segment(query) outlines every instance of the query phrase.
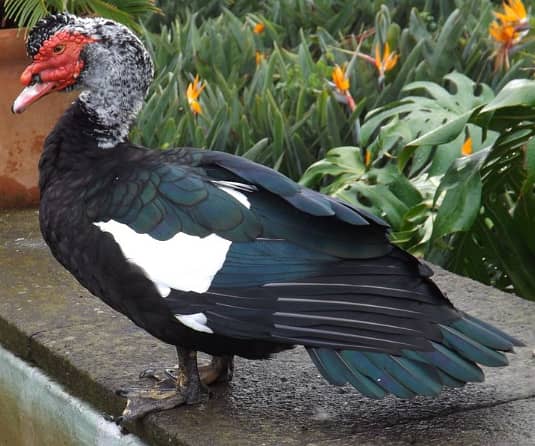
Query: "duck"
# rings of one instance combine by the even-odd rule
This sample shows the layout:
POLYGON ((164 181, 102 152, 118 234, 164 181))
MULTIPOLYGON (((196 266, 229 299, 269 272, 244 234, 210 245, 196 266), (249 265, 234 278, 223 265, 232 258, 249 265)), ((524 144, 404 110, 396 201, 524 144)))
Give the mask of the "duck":
POLYGON ((435 396, 443 390, 485 380, 481 366, 500 367, 508 365, 507 354, 523 342, 455 307, 433 281, 431 267, 389 242, 389 227, 382 219, 345 202, 301 186, 275 170, 231 154, 195 148, 153 150, 129 142, 129 131, 143 104, 154 70, 150 55, 138 37, 126 27, 111 20, 63 13, 45 17, 29 32, 26 47, 32 63, 21 74, 22 91, 14 101, 12 111, 18 114, 51 93, 78 90, 79 94, 46 138, 39 166, 40 209, 39 220, 42 235, 53 255, 87 290, 153 336, 176 348, 179 366, 172 380, 161 378, 149 392, 123 391, 128 401, 119 422, 139 419, 148 413, 204 401, 208 384, 232 379, 235 356, 260 360, 296 346, 304 346, 320 375, 333 386, 350 385, 369 398, 435 396), (209 365, 198 366, 197 352, 212 355, 209 365))

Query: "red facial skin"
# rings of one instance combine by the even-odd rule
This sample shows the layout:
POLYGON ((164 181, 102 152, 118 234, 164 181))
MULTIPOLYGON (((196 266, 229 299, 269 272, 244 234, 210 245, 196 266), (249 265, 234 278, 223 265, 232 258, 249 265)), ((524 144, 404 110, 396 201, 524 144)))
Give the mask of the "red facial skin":
POLYGON ((53 90, 60 90, 75 83, 85 63, 80 58, 80 54, 85 45, 96 40, 90 37, 75 33, 63 32, 59 32, 43 43, 38 53, 33 58, 33 63, 25 69, 20 78, 23 85, 28 86, 31 82, 32 78, 35 74, 39 74, 42 82, 53 82, 56 84, 53 90))
POLYGON ((79 56, 85 45, 97 41, 93 38, 81 34, 63 31, 55 34, 43 43, 39 51, 33 58, 33 63, 26 68, 20 78, 22 84, 26 87, 15 101, 12 110, 16 113, 21 113, 30 105, 51 92, 63 90, 76 82, 84 66, 84 62, 79 56), (32 85, 32 80, 38 74, 40 82, 32 85))

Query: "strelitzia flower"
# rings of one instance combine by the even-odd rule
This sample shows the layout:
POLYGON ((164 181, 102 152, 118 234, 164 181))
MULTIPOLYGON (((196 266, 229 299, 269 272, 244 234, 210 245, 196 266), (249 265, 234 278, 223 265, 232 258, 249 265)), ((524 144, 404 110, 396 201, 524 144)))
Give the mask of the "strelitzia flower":
POLYGON ((256 34, 261 34, 265 30, 265 26, 264 23, 260 22, 258 23, 256 23, 253 28, 253 32, 256 34))
POLYGON ((366 149, 365 154, 365 166, 368 167, 369 167, 371 163, 372 157, 371 151, 368 149, 366 149))
POLYGON ((391 70, 395 67, 399 59, 399 55, 395 52, 391 52, 388 42, 386 42, 383 48, 382 57, 380 50, 379 45, 376 45, 375 50, 375 65, 379 73, 379 81, 380 85, 382 85, 386 73, 391 70))
POLYGON ((468 136, 465 140, 461 148, 461 153, 463 156, 467 156, 472 154, 473 152, 472 138, 468 136))
POLYGON ((203 84, 199 81, 199 77, 200 76, 196 75, 193 82, 190 82, 187 87, 186 94, 189 106, 192 112, 197 115, 202 113, 202 108, 198 100, 199 97, 205 87, 205 84, 203 84))
POLYGON ((529 31, 528 18, 527 12, 521 0, 507 0, 502 3, 504 12, 493 12, 496 18, 489 26, 489 33, 496 43, 498 47, 494 53, 495 61, 495 72, 504 68, 508 69, 510 65, 509 58, 511 51, 520 43, 523 38, 529 31))
POLYGON ((515 29, 514 25, 510 24, 501 24, 494 20, 489 27, 489 33, 494 40, 498 43, 508 48, 512 48, 512 47, 520 42, 521 38, 520 34, 515 29))
POLYGON ((514 25, 527 24, 528 20, 528 15, 524 5, 521 0, 507 0, 502 3, 503 10, 504 8, 504 13, 494 12, 493 13, 497 19, 501 21, 502 24, 512 24, 514 25))
POLYGON ((336 65, 332 72, 332 80, 335 86, 340 93, 345 94, 349 91, 350 86, 350 82, 346 75, 344 71, 340 66, 336 65))
POLYGON ((332 82, 329 83, 335 88, 337 95, 337 101, 347 104, 350 110, 354 112, 355 106, 356 108, 355 102, 351 95, 349 91, 350 86, 350 82, 344 70, 340 66, 336 65, 332 72, 332 82))
POLYGON ((255 57, 256 65, 259 65, 264 59, 265 61, 265 54, 260 51, 257 50, 255 54, 255 57))

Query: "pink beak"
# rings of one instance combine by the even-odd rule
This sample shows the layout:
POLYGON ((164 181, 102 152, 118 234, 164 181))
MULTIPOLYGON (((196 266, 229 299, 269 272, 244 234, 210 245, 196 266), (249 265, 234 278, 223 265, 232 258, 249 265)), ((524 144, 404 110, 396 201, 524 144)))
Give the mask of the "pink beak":
POLYGON ((12 113, 22 113, 27 107, 35 102, 53 90, 56 84, 55 82, 40 82, 26 87, 22 91, 18 96, 13 103, 12 108, 12 113))

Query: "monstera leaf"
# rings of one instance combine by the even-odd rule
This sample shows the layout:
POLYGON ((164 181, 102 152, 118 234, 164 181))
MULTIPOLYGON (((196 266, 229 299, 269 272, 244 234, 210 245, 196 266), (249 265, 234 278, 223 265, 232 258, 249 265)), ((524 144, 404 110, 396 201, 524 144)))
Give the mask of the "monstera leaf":
MULTIPOLYGON (((535 299, 535 278, 532 265, 535 261, 535 237, 533 230, 535 223, 535 93, 535 81, 515 80, 506 85, 498 95, 484 107, 474 111, 468 121, 474 125, 480 125, 492 130, 499 136, 491 141, 486 149, 457 161, 447 172, 437 190, 435 200, 442 200, 434 222, 433 232, 426 256, 431 260, 439 262, 452 270, 479 280, 519 294, 530 299, 535 299)), ((415 147, 426 142, 424 137, 410 143, 415 147)))
POLYGON ((495 97, 486 86, 479 86, 463 76, 450 73, 447 77, 448 89, 432 83, 415 83, 410 86, 409 91, 423 91, 426 96, 411 96, 405 100, 372 112, 362 126, 361 141, 368 144, 365 149, 357 147, 343 147, 331 150, 324 159, 310 167, 302 178, 302 183, 334 195, 365 208, 388 221, 392 227, 392 240, 400 246, 454 271, 535 300, 535 276, 532 271, 535 260, 535 108, 535 81, 511 81, 495 97), (473 153, 461 153, 461 146, 469 136, 472 142, 473 153), (362 155, 367 151, 374 151, 367 163, 362 155))
POLYGON ((467 124, 475 112, 494 98, 492 90, 486 84, 479 84, 459 73, 451 73, 444 77, 445 87, 432 82, 415 82, 406 86, 403 90, 413 94, 401 101, 373 111, 368 114, 361 130, 361 144, 377 155, 396 156, 400 166, 411 177, 424 171, 428 172, 431 176, 444 174, 454 160, 461 156, 460 149, 466 137, 470 136, 472 140, 472 149, 476 151, 493 142, 498 134, 494 132, 483 132, 476 126, 467 124))

